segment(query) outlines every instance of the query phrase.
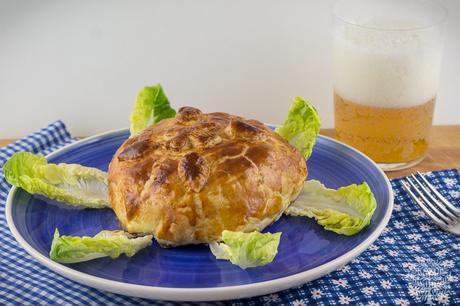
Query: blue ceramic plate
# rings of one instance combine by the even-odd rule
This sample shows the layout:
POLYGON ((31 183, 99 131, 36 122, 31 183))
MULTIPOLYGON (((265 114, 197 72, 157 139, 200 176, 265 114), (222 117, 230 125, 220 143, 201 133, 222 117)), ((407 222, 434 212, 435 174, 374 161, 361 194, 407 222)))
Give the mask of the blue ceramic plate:
MULTIPOLYGON (((378 204, 370 225, 356 236, 348 237, 327 231, 308 218, 284 216, 265 231, 282 232, 278 255, 272 263, 266 266, 244 270, 226 261, 216 260, 207 246, 203 245, 162 249, 155 243, 149 248, 143 250, 131 258, 123 256, 115 260, 104 258, 76 264, 64 265, 51 261, 48 257, 53 234, 57 227, 63 235, 94 235, 102 230, 118 229, 119 225, 114 213, 109 209, 78 209, 40 197, 33 196, 18 188, 13 188, 9 194, 6 210, 8 224, 17 241, 35 258, 49 268, 73 280, 99 289, 127 295, 156 299, 197 301, 233 299, 270 293, 296 286, 324 275, 347 263, 367 248, 379 235, 388 222, 392 210, 393 196, 389 181, 375 163, 354 149, 332 139, 320 136, 311 157, 308 161, 309 179, 317 179, 328 187, 335 188, 353 183, 367 182, 374 193, 378 204)), ((55 163, 75 163, 107 170, 109 162, 117 149, 130 135, 127 129, 96 135, 70 145, 49 155, 49 161, 55 163)))

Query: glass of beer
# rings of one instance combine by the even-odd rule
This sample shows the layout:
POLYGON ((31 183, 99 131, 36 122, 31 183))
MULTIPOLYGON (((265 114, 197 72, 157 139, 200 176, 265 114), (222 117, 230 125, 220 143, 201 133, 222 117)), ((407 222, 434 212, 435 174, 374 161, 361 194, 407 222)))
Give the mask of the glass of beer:
POLYGON ((419 0, 341 0, 334 6, 333 49, 335 128, 337 138, 363 152, 376 162, 386 171, 397 170, 410 167, 420 162, 426 154, 428 147, 428 137, 432 122, 442 58, 443 40, 443 24, 447 17, 447 11, 435 1, 419 0))

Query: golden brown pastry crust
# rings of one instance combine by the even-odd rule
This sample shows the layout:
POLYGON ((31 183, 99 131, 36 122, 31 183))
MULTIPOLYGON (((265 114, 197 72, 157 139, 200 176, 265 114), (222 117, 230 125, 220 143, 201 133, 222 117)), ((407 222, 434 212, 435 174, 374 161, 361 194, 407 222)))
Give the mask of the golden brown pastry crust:
POLYGON ((164 120, 148 128, 138 135, 131 137, 118 149, 109 166, 109 195, 112 206, 123 228, 130 233, 152 233, 160 244, 174 246, 179 245, 211 242, 219 239, 223 230, 244 231, 261 230, 279 218, 288 205, 295 199, 300 191, 307 173, 306 163, 299 151, 259 121, 246 119, 224 113, 214 113, 204 114, 192 107, 182 107, 174 118, 164 120))

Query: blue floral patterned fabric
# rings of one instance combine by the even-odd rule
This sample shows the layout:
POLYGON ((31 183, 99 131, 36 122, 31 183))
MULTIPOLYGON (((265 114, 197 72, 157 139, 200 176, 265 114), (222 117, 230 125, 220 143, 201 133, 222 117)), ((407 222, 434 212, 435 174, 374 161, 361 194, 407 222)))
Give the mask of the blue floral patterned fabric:
MULTIPOLYGON (((392 186, 395 193, 395 204, 393 214, 386 229, 373 245, 350 263, 322 278, 299 287, 260 297, 224 302, 199 304, 258 305, 403 305, 423 304, 460 305, 460 237, 443 231, 434 225, 408 196, 401 186, 401 179, 392 180, 392 186)), ((0 172, 0 305, 71 305, 180 305, 176 303, 160 301, 152 301, 118 295, 101 291, 75 283, 56 274, 37 262, 23 250, 13 238, 6 224, 4 206, 10 186, 6 183, 1 169, 0 172)), ((28 151, 45 154, 74 141, 62 122, 58 121, 0 150, 0 168, 11 155, 19 151, 28 151)), ((427 177, 451 203, 460 207, 460 175, 457 169, 429 172, 427 177)), ((185 303, 189 305, 199 305, 194 303, 185 303)))

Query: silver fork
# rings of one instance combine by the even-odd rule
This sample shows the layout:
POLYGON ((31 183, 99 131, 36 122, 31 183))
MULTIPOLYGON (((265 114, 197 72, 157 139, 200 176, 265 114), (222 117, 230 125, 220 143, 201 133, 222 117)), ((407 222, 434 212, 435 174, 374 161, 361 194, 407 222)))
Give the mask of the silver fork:
POLYGON ((422 173, 418 171, 416 173, 411 175, 402 181, 403 186, 410 196, 431 219, 437 225, 444 230, 460 236, 460 209, 451 204, 448 200, 437 191, 433 185, 429 183, 422 173))

